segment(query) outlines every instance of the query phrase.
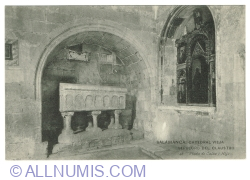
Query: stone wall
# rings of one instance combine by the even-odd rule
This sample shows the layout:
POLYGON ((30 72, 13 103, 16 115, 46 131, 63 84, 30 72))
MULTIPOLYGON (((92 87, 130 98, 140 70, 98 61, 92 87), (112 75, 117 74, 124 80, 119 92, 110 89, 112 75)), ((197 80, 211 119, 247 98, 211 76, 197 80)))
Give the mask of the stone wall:
MULTIPOLYGON (((45 153, 46 145, 41 147, 41 100, 36 95, 36 74, 38 67, 40 58, 52 41, 56 39, 61 34, 68 31, 74 27, 83 26, 89 26, 113 28, 113 32, 119 32, 125 36, 135 40, 139 44, 143 45, 143 48, 139 49, 141 55, 148 58, 147 67, 149 63, 152 69, 148 70, 151 72, 156 68, 156 57, 157 41, 154 17, 151 7, 127 7, 105 6, 101 7, 89 6, 52 6, 46 7, 32 6, 28 7, 20 6, 7 6, 5 9, 5 39, 11 39, 18 40, 19 52, 19 66, 6 66, 6 78, 5 82, 6 86, 6 159, 25 159, 32 158, 41 148, 43 153, 45 153)), ((135 88, 130 90, 137 96, 137 91, 135 88)), ((147 74, 147 83, 152 75, 147 74)), ((131 77, 131 83, 137 77, 131 77)), ((84 81, 81 77, 79 80, 84 81)))
MULTIPOLYGON (((5 10, 5 38, 18 40, 19 54, 19 66, 6 66, 5 70, 6 106, 6 159, 26 159, 33 158, 36 153, 45 153, 46 146, 41 145, 41 100, 37 96, 37 71, 39 67, 39 62, 50 45, 56 42, 62 33, 74 31, 78 27, 94 27, 98 30, 109 31, 109 33, 119 34, 123 37, 129 39, 145 60, 127 67, 128 72, 127 81, 129 85, 127 87, 132 98, 136 99, 136 103, 129 106, 136 106, 135 119, 135 128, 144 131, 146 139, 152 140, 181 139, 202 139, 208 137, 213 140, 225 140, 236 147, 245 147, 245 35, 245 6, 209 6, 214 18, 216 31, 216 82, 217 102, 215 112, 211 113, 186 110, 178 111, 168 108, 176 105, 176 97, 170 93, 170 88, 176 83, 175 78, 174 61, 170 61, 165 68, 165 74, 164 83, 168 90, 164 94, 166 99, 164 108, 158 110, 159 100, 159 79, 158 62, 159 40, 165 23, 174 6, 160 6, 157 13, 149 6, 98 6, 51 6, 13 7, 7 6, 5 10)), ((169 58, 175 59, 174 41, 167 49, 169 58)), ((80 75, 79 82, 86 82, 87 80, 80 75)))
MULTIPOLYGON (((212 113, 210 112, 211 108, 189 108, 184 110, 180 108, 178 108, 176 94, 171 94, 172 80, 176 81, 176 73, 175 69, 176 57, 176 49, 174 46, 174 42, 170 41, 166 45, 165 49, 167 62, 164 65, 164 72, 163 85, 165 88, 165 92, 163 92, 163 105, 158 111, 157 123, 156 127, 166 127, 161 130, 164 133, 156 132, 158 139, 163 141, 168 140, 223 140, 225 144, 231 145, 238 149, 239 155, 245 148, 245 135, 246 131, 245 126, 245 47, 245 6, 209 6, 210 9, 214 18, 216 38, 216 105, 215 109, 212 113)), ((158 30, 163 29, 164 22, 168 19, 165 13, 164 16, 159 17, 158 30)))

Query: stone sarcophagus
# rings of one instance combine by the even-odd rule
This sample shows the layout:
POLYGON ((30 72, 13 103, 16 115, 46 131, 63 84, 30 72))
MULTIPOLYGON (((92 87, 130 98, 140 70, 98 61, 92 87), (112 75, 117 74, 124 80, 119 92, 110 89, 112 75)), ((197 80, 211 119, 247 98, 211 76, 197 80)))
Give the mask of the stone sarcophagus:
POLYGON ((110 110, 114 110, 125 109, 125 101, 127 89, 126 88, 122 88, 109 86, 100 86, 88 85, 78 84, 60 83, 60 112, 65 112, 88 111, 95 111, 110 110))
POLYGON ((74 138, 72 131, 71 124, 71 119, 75 112, 80 111, 90 111, 93 118, 93 123, 91 121, 85 131, 96 132, 101 132, 102 130, 98 127, 97 118, 101 111, 114 110, 114 117, 111 117, 111 122, 108 128, 113 129, 119 129, 122 127, 119 123, 119 115, 122 109, 125 109, 126 101, 126 97, 127 89, 123 88, 108 86, 99 86, 78 84, 60 83, 60 111, 64 119, 64 128, 61 135, 59 137, 59 143, 71 143, 74 138))

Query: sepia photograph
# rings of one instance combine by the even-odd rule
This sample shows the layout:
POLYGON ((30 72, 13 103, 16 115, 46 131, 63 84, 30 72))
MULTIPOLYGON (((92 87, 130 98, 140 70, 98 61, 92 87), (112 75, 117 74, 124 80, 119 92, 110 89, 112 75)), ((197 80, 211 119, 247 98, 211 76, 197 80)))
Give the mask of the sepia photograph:
POLYGON ((4 10, 5 24, 4 28, 5 44, 5 160, 153 160, 191 160, 246 159, 246 102, 245 79, 246 5, 39 5, 5 5, 4 10))

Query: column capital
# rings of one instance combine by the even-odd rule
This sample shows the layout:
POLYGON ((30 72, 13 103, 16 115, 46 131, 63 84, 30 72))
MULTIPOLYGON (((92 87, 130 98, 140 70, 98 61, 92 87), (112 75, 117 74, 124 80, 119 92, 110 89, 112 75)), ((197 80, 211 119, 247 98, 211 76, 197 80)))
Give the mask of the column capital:
POLYGON ((92 110, 91 115, 97 115, 101 114, 101 111, 93 111, 92 110))
POLYGON ((121 110, 116 110, 115 109, 114 114, 119 114, 123 111, 121 110))
POLYGON ((61 114, 63 117, 63 118, 67 116, 73 116, 74 114, 74 112, 61 112, 61 114))

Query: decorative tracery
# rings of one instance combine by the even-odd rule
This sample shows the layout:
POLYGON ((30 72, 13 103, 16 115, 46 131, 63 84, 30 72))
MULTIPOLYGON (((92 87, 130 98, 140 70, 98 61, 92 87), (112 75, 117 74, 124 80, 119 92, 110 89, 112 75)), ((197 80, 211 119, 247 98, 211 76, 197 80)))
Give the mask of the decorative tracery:
POLYGON ((194 16, 195 28, 192 32, 185 34, 179 39, 176 40, 177 54, 177 92, 177 103, 194 104, 204 104, 215 105, 215 72, 214 39, 214 31, 212 31, 213 27, 209 27, 207 23, 206 26, 202 21, 201 12, 194 10, 194 16))
POLYGON ((177 103, 189 105, 204 105, 215 106, 216 102, 215 71, 215 31, 213 19, 210 10, 205 6, 195 6, 191 7, 187 6, 179 6, 173 12, 168 20, 162 35, 163 35, 160 44, 160 54, 161 58, 160 60, 161 72, 160 76, 161 80, 160 90, 161 98, 161 103, 165 104, 166 100, 164 98, 167 94, 166 88, 169 88, 167 83, 164 81, 166 69, 168 65, 167 61, 170 61, 170 57, 168 57, 168 53, 171 54, 176 52, 176 93, 177 103), (177 51, 173 48, 171 52, 169 46, 174 39, 175 41, 175 47, 177 51))

